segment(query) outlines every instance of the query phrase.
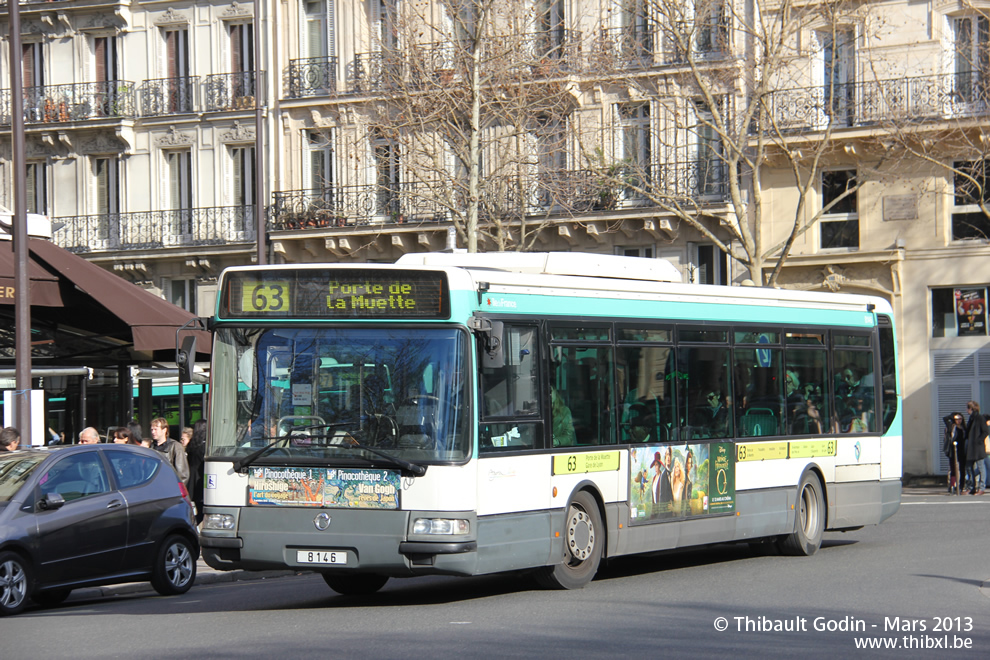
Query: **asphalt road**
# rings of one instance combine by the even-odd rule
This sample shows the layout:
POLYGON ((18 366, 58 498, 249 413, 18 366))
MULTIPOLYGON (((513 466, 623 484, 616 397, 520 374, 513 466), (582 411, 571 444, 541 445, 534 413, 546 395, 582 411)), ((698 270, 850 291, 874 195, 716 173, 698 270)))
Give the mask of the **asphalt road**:
POLYGON ((987 658, 990 646, 990 497, 948 497, 936 490, 906 492, 900 512, 883 525, 845 534, 829 533, 820 552, 810 559, 765 555, 746 546, 728 545, 616 560, 586 589, 569 592, 539 590, 527 576, 505 575, 476 578, 422 578, 391 581, 376 597, 338 597, 314 574, 197 586, 185 596, 167 598, 138 594, 97 597, 86 591, 55 610, 31 609, 18 617, 0 620, 0 658, 250 658, 507 657, 578 658, 659 656, 755 658, 789 657, 987 658), (897 644, 899 648, 881 651, 857 648, 857 644, 897 644))

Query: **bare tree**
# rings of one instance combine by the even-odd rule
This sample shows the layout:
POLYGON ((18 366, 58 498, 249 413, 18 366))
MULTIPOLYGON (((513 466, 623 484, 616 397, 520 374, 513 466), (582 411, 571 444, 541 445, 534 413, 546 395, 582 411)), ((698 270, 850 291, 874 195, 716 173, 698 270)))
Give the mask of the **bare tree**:
MULTIPOLYGON (((671 71, 665 75, 627 75, 613 78, 612 87, 623 100, 601 133, 582 137, 584 157, 598 179, 628 204, 635 200, 691 227, 746 268, 754 282, 773 286, 796 238, 816 225, 822 216, 855 194, 862 180, 848 177, 828 204, 814 212, 808 205, 826 163, 844 154, 832 137, 846 110, 846 86, 839 74, 847 25, 858 24, 864 32, 873 28, 863 4, 836 0, 815 3, 717 0, 620 0, 603 14, 600 77, 607 77, 616 59, 645 55, 662 59, 671 71), (797 205, 788 212, 790 230, 782 240, 768 240, 764 188, 771 175, 779 177, 781 172, 789 172, 789 189, 797 192, 797 205), (819 55, 816 63, 807 56, 810 49, 819 55), (653 134, 643 136, 644 126, 652 127, 653 134), (801 45, 810 35, 818 43, 801 45)), ((870 167, 882 169, 882 157, 870 167)))
MULTIPOLYGON (((381 65, 375 74, 380 92, 370 107, 368 136, 390 146, 375 153, 376 168, 402 168, 399 180, 390 185, 400 185, 405 204, 441 206, 470 252, 479 250, 479 239, 490 241, 496 250, 529 249, 548 219, 538 211, 553 206, 535 175, 540 165, 540 143, 549 129, 565 123, 574 103, 566 75, 576 64, 566 30, 554 17, 530 4, 488 0, 421 0, 401 4, 395 19, 394 43, 382 44, 381 65), (386 163, 386 149, 390 149, 395 163, 386 163)), ((387 176, 378 175, 378 187, 388 186, 387 176)))

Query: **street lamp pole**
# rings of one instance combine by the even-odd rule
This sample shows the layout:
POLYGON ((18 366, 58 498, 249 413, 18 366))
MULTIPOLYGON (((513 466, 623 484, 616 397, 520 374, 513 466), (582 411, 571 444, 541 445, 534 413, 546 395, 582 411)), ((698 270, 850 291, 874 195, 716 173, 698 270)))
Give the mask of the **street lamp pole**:
POLYGON ((254 198, 257 244, 257 264, 263 265, 267 264, 266 221, 264 203, 264 167, 263 132, 262 93, 268 90, 262 87, 261 64, 261 41, 262 37, 261 4, 260 0, 253 0, 254 44, 255 108, 255 173, 254 198))
POLYGON ((19 0, 7 0, 10 30, 10 68, 13 193, 14 200, 13 237, 13 249, 15 256, 15 365, 16 383, 15 406, 17 423, 25 444, 31 444, 32 437, 30 408, 31 372, 31 358, 30 345, 31 319, 28 266, 29 258, 29 238, 27 233, 26 200, 25 138, 24 133, 21 27, 19 11, 19 0))

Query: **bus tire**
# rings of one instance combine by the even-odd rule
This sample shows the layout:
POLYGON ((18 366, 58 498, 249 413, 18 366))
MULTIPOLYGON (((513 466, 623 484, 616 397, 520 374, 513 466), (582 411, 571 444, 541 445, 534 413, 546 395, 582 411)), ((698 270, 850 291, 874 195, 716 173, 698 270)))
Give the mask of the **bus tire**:
POLYGON ((825 525, 825 505, 822 484, 817 475, 811 472, 806 472, 799 483, 795 515, 795 531, 779 540, 778 547, 782 554, 793 556, 810 556, 816 553, 821 544, 825 525))
POLYGON ((592 580, 597 572, 603 552, 604 536, 604 527, 596 500, 586 491, 577 492, 568 507, 564 532, 564 556, 560 563, 538 569, 536 573, 537 582, 545 588, 558 589, 581 589, 592 580))
POLYGON ((381 589, 390 578, 386 576, 366 573, 350 574, 332 574, 324 573, 322 576, 326 584, 337 593, 343 595, 367 595, 375 593, 381 589))

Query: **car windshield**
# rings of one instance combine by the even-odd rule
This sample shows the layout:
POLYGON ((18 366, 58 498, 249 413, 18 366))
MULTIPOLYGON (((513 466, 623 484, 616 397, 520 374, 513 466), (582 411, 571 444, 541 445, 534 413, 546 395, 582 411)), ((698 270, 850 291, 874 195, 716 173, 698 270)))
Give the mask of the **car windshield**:
POLYGON ((45 454, 38 452, 31 452, 16 451, 12 452, 0 452, 0 502, 8 502, 25 482, 41 462, 46 458, 45 454))
POLYGON ((451 328, 347 328, 219 329, 216 334, 211 387, 211 427, 208 454, 217 457, 245 457, 270 444, 272 448, 251 462, 298 464, 373 458, 370 452, 353 451, 356 443, 404 460, 419 463, 459 461, 470 456, 465 375, 466 345, 464 331, 451 328))

